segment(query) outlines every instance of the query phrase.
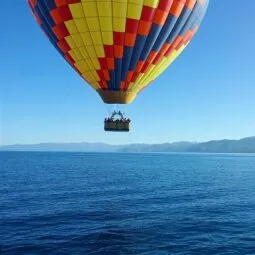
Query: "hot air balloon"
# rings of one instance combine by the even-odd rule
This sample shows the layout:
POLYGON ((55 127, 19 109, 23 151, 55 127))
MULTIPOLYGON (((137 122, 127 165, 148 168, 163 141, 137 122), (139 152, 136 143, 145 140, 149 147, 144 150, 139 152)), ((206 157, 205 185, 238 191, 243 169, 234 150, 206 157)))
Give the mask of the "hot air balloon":
MULTIPOLYGON (((206 12, 210 0, 27 0, 38 23, 56 49, 82 78, 97 92, 106 104, 129 104, 136 98, 137 94, 147 86, 169 66, 187 46, 197 31, 206 12)), ((112 116, 105 120, 105 131, 129 131, 129 122, 117 111, 112 116), (113 118, 117 115, 121 117, 117 121, 113 118)))

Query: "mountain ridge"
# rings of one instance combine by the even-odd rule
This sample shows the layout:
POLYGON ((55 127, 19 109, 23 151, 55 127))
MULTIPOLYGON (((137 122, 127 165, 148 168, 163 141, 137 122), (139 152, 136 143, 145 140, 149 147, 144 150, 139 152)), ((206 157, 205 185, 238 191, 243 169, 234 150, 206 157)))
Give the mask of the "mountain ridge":
POLYGON ((175 142, 171 143, 151 144, 140 143, 134 144, 113 145, 105 143, 91 143, 87 142, 73 143, 50 143, 28 144, 19 144, 0 146, 0 151, 49 151, 55 152, 59 151, 74 152, 125 152, 123 153, 136 152, 188 152, 211 153, 255 153, 255 136, 251 136, 253 137, 248 137, 237 140, 226 139, 220 140, 213 140, 205 142, 175 142))

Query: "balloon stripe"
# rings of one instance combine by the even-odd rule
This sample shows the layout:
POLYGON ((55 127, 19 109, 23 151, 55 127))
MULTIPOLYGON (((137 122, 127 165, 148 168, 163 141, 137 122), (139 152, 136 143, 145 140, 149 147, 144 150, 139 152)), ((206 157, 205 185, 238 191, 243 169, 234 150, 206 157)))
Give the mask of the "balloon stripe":
POLYGON ((143 1, 138 2, 140 3, 128 3, 128 8, 127 19, 128 19, 126 28, 125 39, 125 43, 123 60, 121 74, 121 89, 124 89, 126 85, 125 86, 125 82, 130 62, 132 57, 135 44, 141 24, 141 17, 143 9, 143 1))
MULTIPOLYGON (((155 77, 161 73, 163 73, 161 69, 158 73, 158 70, 162 68, 159 62, 163 62, 164 57, 167 57, 173 55, 183 47, 185 47, 192 38, 198 29, 198 27, 200 24, 202 20, 205 13, 200 13, 201 9, 199 5, 201 5, 201 3, 197 2, 197 10, 194 14, 190 16, 190 20, 187 21, 186 25, 181 32, 180 36, 176 38, 174 42, 170 45, 169 43, 166 48, 166 49, 158 54, 159 60, 156 60, 158 61, 152 63, 153 65, 150 70, 155 74, 152 76, 151 80, 148 80, 148 79, 151 75, 150 72, 146 73, 146 77, 145 80, 140 79, 136 86, 136 88, 133 88, 134 90, 141 87, 142 86, 146 86, 146 84, 151 82, 155 77), (183 33, 186 32, 186 34, 183 33)), ((205 9, 208 8, 206 4, 205 9)), ((168 65, 164 67, 167 68, 168 65)))
MULTIPOLYGON (((168 25, 168 18, 166 18, 164 23, 163 26, 158 26, 158 24, 154 23, 152 25, 152 27, 148 38, 147 39, 142 52, 140 56, 140 60, 137 64, 135 70, 135 72, 132 78, 132 82, 133 82, 132 86, 136 86, 136 82, 137 78, 141 79, 141 78, 148 68, 150 64, 150 62, 156 55, 157 50, 153 50, 153 48, 159 37, 161 32, 165 29, 163 28, 168 25), (138 67, 139 64, 139 69, 138 67)), ((163 12, 163 10, 168 12, 168 16, 172 16, 171 11, 176 9, 181 10, 183 9, 184 5, 183 1, 171 1, 168 3, 169 5, 167 10, 163 3, 165 1, 162 1, 159 5, 159 11, 161 7, 163 12)), ((153 16, 153 21, 156 19, 156 14, 153 16)), ((133 88, 129 86, 129 90, 133 88)), ((158 10, 155 10, 155 14, 156 12, 157 13, 158 10)), ((184 0, 185 3, 186 0, 184 0)))
MULTIPOLYGON (((147 85, 145 81, 147 81, 151 71, 153 70, 154 66, 154 64, 152 67, 152 63, 155 58, 156 57, 158 52, 152 50, 150 53, 149 52, 149 56, 145 61, 143 65, 141 70, 141 74, 138 75, 139 79, 139 81, 135 82, 134 87, 140 86, 139 85, 142 81, 146 87, 146 85, 147 85)), ((182 26, 186 21, 189 17, 191 12, 184 4, 183 2, 179 2, 179 4, 175 6, 177 7, 180 12, 180 10, 183 12, 179 13, 178 11, 179 17, 175 23, 173 29, 174 30, 171 30, 170 34, 167 39, 166 42, 173 32, 174 34, 175 32, 175 36, 177 36, 179 31, 182 29, 182 26), (178 7, 181 6, 181 8, 178 7)), ((135 89, 131 87, 130 90, 134 90, 135 89)), ((153 44, 151 47, 151 49, 153 48, 153 44)), ((161 46, 164 47, 164 46, 165 45, 161 46)), ((172 7, 170 10, 171 11, 172 7)))

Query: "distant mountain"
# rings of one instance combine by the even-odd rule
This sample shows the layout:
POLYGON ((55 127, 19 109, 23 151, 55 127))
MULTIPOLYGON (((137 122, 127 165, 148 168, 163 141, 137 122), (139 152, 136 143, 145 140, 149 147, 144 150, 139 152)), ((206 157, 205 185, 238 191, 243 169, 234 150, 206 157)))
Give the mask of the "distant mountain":
POLYGON ((0 146, 0 151, 56 151, 79 152, 130 152, 134 153, 143 152, 188 152, 211 153, 255 153, 255 135, 254 137, 250 137, 239 140, 222 140, 205 142, 201 143, 179 142, 175 143, 153 144, 141 144, 119 145, 111 145, 103 143, 89 143, 85 142, 77 143, 45 143, 30 145, 19 145, 21 144, 14 145, 0 146))
POLYGON ((197 144, 190 147, 187 151, 190 152, 195 152, 216 153, 255 153, 255 137, 248 137, 250 138, 246 138, 239 140, 229 140, 211 141, 197 144))
POLYGON ((118 146, 110 145, 102 143, 92 143, 82 142, 80 143, 45 143, 26 145, 19 144, 13 145, 2 146, 0 147, 0 151, 51 151, 57 151, 78 152, 115 152, 118 150, 118 146))
POLYGON ((122 147, 124 148, 119 149, 119 151, 124 152, 185 152, 194 145, 194 143, 186 142, 177 142, 175 143, 154 144, 132 144, 124 146, 122 147))

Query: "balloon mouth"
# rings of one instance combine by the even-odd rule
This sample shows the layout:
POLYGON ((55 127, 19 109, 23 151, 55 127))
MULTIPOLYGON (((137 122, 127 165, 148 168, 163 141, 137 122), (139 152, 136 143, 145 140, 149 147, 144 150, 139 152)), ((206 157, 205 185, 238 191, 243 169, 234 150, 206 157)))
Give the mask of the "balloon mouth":
POLYGON ((101 90, 97 90, 98 93, 102 99, 106 104, 129 104, 135 99, 137 94, 133 92, 127 91, 108 91, 110 90, 105 91, 100 89, 101 90))

